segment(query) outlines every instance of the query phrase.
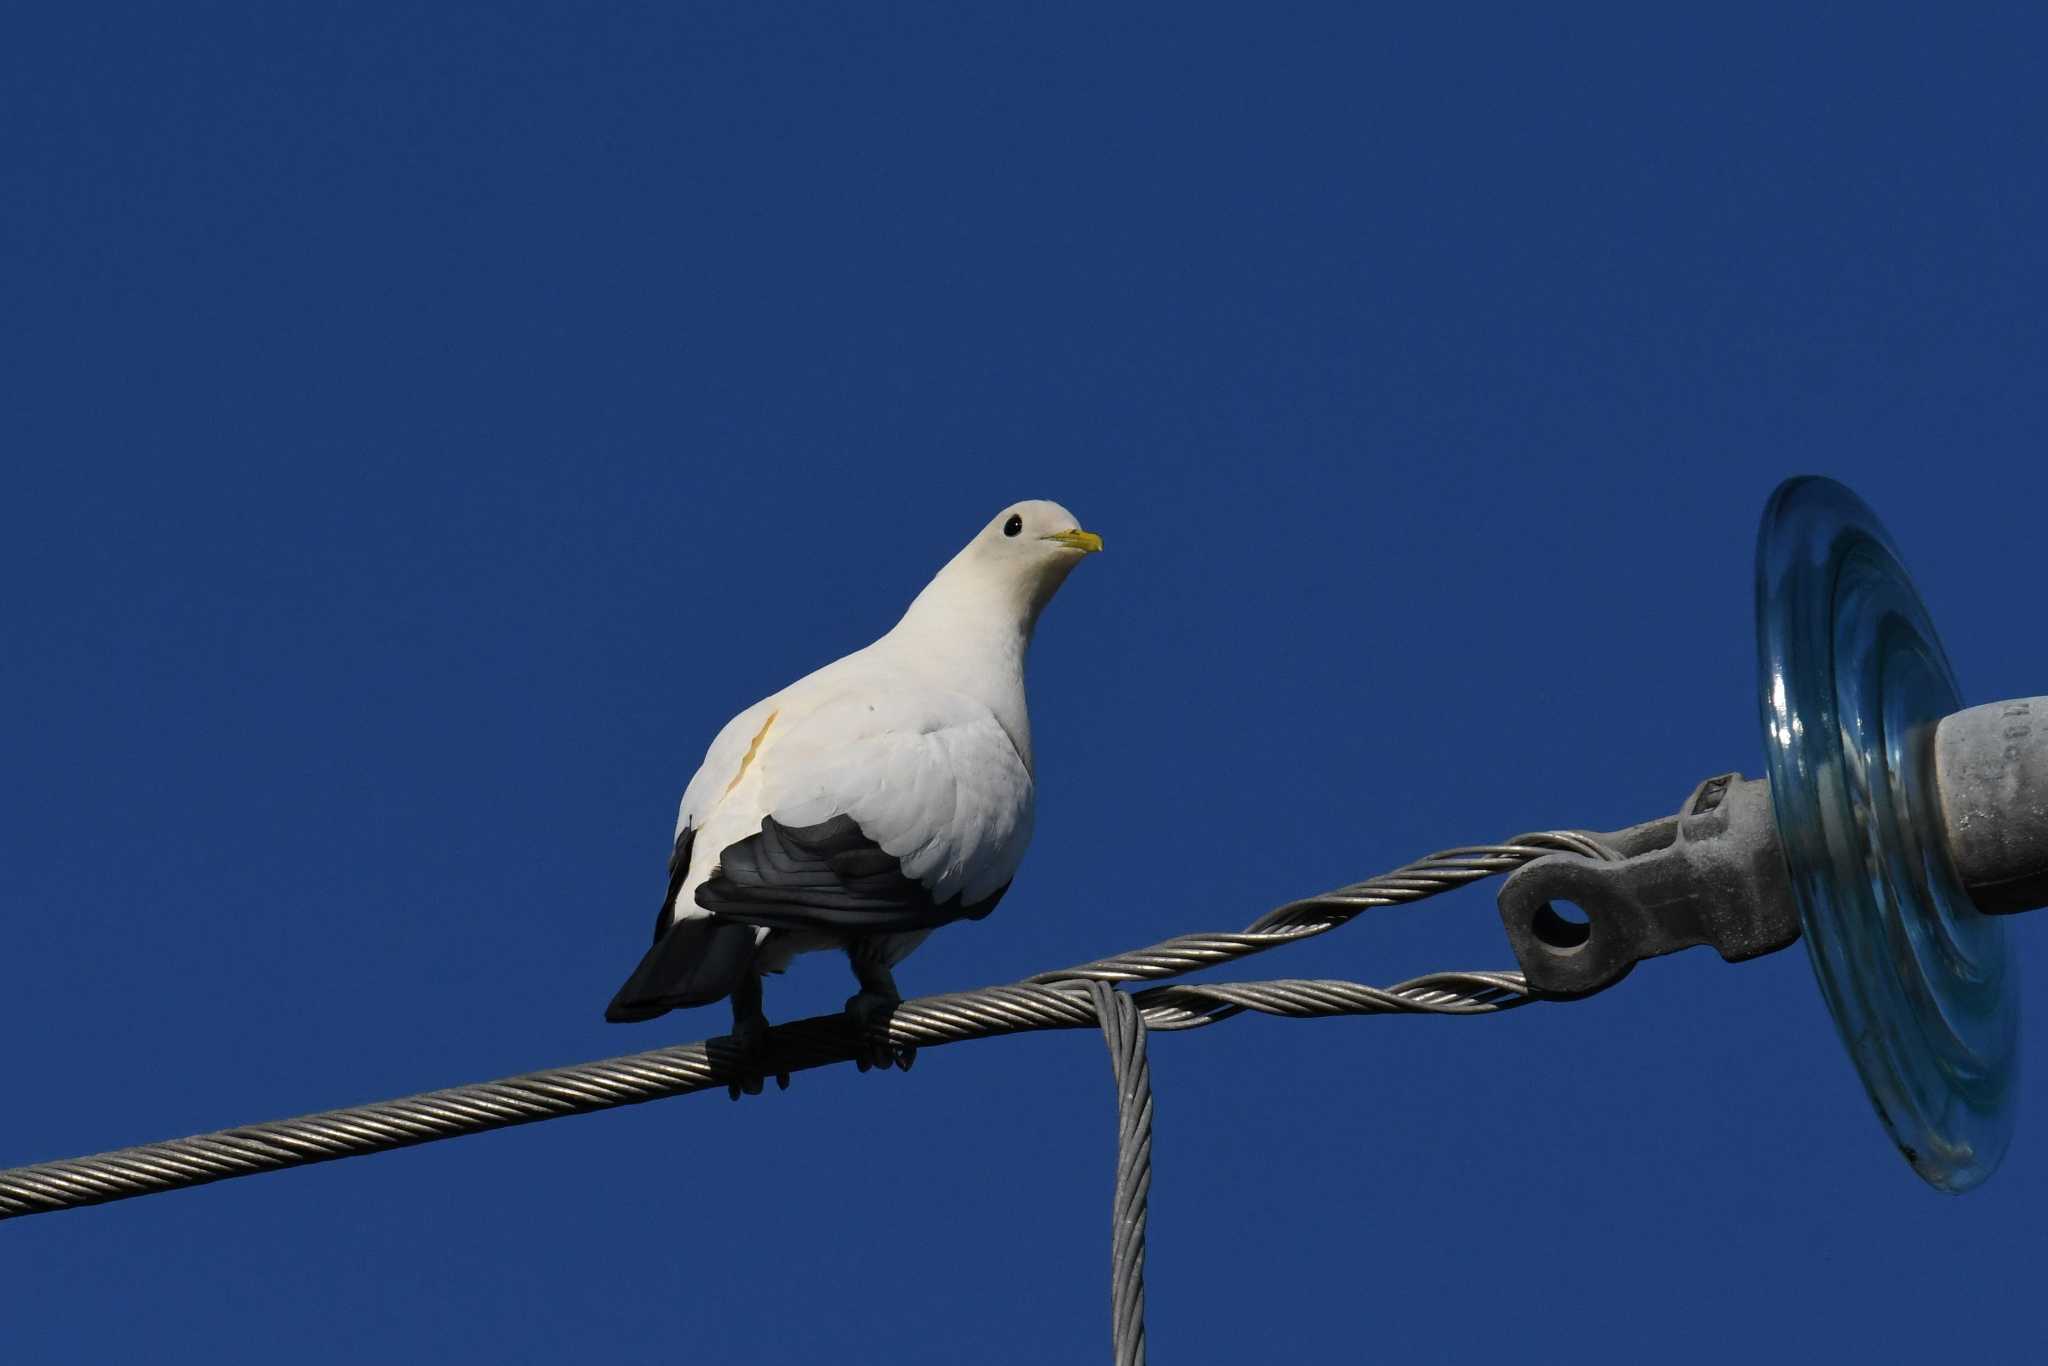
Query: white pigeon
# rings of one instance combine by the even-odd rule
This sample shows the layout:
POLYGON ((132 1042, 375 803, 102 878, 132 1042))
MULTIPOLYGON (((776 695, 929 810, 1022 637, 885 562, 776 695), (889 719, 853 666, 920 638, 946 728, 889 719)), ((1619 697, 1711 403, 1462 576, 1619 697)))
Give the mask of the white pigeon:
MULTIPOLYGON (((846 1010, 876 1032, 900 999, 891 970, 941 924, 991 912, 1019 869, 1033 826, 1033 762, 1024 683, 1025 656, 1040 613, 1074 566, 1103 543, 1057 503, 1026 500, 1003 510, 942 569, 885 636, 742 711, 720 730, 682 798, 664 898, 651 947, 607 1008, 608 1021, 638 1021, 730 996, 736 1038, 753 1052, 766 1043, 760 975, 782 971, 800 952, 844 948, 861 988, 846 1010)), ((893 1051, 878 1040, 861 1064, 909 1066, 914 1050, 893 1051)), ((731 1090, 760 1091, 758 1075, 731 1090)))

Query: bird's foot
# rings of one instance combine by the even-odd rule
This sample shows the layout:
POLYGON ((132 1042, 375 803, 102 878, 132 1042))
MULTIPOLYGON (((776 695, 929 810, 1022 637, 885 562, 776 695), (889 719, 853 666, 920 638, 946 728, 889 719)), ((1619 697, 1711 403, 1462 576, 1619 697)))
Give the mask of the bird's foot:
MULTIPOLYGON (((736 1021, 730 1036, 738 1046, 746 1059, 745 1069, 737 1079, 728 1083, 729 1098, 737 1102, 741 1094, 758 1095, 763 1093, 766 1074, 761 1065, 768 1051, 768 1023, 764 1016, 756 1016, 736 1021)), ((777 1071, 774 1075, 780 1089, 786 1090, 789 1085, 789 1073, 777 1071)))
POLYGON ((860 1071, 878 1070, 885 1071, 892 1066, 907 1073, 914 1063, 918 1049, 911 1046, 899 1047, 891 1043, 888 1036, 888 1025, 891 1014, 900 1003, 900 997, 864 990, 847 1000, 845 1011, 863 1034, 863 1048, 854 1058, 860 1071))

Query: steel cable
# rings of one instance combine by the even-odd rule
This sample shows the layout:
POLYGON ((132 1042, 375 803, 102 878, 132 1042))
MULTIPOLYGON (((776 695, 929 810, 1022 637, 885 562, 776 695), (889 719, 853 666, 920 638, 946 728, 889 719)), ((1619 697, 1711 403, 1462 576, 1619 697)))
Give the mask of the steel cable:
MULTIPOLYGON (((348 1108, 0 1171, 0 1219, 57 1211, 719 1088, 765 1065, 722 1037, 348 1108)), ((924 1047, 1035 1030, 1097 1027, 1101 1022, 1091 983, 1138 982, 1182 975, 1321 934, 1374 907, 1419 901, 1560 851, 1614 858, 1588 835, 1550 831, 1495 845, 1444 851, 1378 877, 1277 908, 1237 934, 1195 934, 1011 984, 904 1001, 886 1026, 891 1045, 924 1047)), ((1248 1011, 1291 1018, 1395 1013, 1488 1014, 1518 1006, 1530 999, 1521 976, 1510 972, 1443 972, 1379 988, 1350 982, 1289 980, 1245 983, 1178 983, 1129 994, 1150 1030, 1176 1031, 1205 1026, 1248 1011)), ((794 1021, 770 1030, 765 1070, 794 1072, 852 1060, 873 1042, 841 1014, 794 1021)))

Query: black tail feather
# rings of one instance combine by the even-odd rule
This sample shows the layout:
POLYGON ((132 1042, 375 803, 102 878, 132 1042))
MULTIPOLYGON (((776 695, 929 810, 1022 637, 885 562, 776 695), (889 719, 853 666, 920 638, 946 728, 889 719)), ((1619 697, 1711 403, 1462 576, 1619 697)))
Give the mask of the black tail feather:
POLYGON ((653 1019, 671 1010, 710 1003, 728 996, 753 967, 756 927, 712 917, 698 916, 676 919, 648 951, 607 1007, 605 1018, 611 1022, 635 1022, 653 1019))

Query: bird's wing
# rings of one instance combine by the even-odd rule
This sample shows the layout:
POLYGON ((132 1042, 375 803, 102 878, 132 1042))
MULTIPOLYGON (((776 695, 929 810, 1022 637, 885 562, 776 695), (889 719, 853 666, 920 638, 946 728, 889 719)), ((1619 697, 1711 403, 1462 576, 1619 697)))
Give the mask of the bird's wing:
POLYGON ((929 928, 959 918, 987 914, 1015 874, 1029 840, 1032 816, 1032 778, 1005 730, 984 706, 955 694, 921 690, 899 677, 841 691, 793 722, 761 759, 763 817, 759 831, 720 850, 717 872, 695 891, 698 905, 722 917, 782 928, 823 928, 860 934, 929 928))
POLYGON ((676 831, 678 840, 688 831, 702 826, 713 805, 731 788, 758 742, 765 722, 778 711, 782 693, 764 699, 740 712, 722 728, 712 742, 701 765, 687 786, 679 807, 676 831))
POLYGON ((667 889, 657 914, 653 934, 658 943, 674 921, 676 908, 690 869, 695 833, 694 827, 685 820, 675 838, 669 863, 667 889))
POLYGON ((658 942, 674 922, 679 906, 688 909, 689 900, 681 896, 690 872, 696 831, 701 827, 711 807, 728 788, 745 763, 764 720, 773 713, 777 699, 770 696, 739 713, 720 730, 687 787, 679 806, 668 870, 668 885, 654 924, 654 938, 658 942))

